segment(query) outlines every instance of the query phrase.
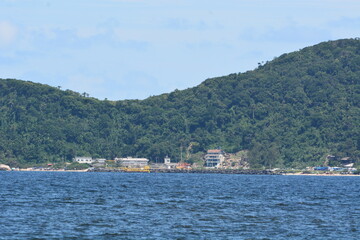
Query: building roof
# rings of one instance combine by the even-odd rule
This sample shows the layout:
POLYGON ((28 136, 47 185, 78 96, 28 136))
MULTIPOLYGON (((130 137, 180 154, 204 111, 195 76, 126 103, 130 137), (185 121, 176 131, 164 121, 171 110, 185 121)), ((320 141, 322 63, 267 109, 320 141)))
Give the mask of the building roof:
POLYGON ((213 153, 220 153, 224 152, 220 149, 211 149, 207 151, 208 154, 213 153))
POLYGON ((125 158, 115 158, 116 161, 150 161, 146 158, 136 158, 129 157, 125 158))
POLYGON ((76 156, 75 159, 92 159, 92 157, 80 156, 76 156))

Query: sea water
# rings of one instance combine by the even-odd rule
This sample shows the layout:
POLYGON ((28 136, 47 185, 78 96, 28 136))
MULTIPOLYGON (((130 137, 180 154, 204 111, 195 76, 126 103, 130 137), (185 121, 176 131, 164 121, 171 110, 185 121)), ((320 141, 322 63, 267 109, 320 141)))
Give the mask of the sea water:
POLYGON ((360 239, 360 177, 274 176, 231 175, 221 174, 168 174, 146 173, 83 173, 61 172, 0 172, 0 239, 360 239))

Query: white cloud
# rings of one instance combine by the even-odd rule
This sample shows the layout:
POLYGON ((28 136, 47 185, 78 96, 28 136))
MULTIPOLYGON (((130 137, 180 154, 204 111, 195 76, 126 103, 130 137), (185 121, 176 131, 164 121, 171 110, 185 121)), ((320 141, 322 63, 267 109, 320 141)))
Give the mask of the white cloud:
POLYGON ((11 44, 16 38, 17 33, 17 29, 14 25, 7 21, 0 21, 0 46, 5 46, 11 44))

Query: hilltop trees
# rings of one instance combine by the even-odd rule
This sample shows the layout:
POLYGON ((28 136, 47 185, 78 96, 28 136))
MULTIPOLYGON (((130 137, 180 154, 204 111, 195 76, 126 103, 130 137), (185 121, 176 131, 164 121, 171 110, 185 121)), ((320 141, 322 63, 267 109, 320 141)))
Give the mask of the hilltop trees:
POLYGON ((181 149, 186 153, 186 148, 191 143, 198 143, 191 147, 191 154, 202 152, 209 148, 221 147, 228 153, 248 149, 252 166, 298 166, 304 163, 319 162, 328 154, 360 158, 360 40, 347 39, 322 43, 299 51, 283 55, 260 66, 255 70, 206 80, 197 87, 149 98, 142 101, 130 100, 113 102, 108 100, 102 101, 70 91, 39 84, 9 79, 0 80, 0 162, 38 162, 70 160, 76 155, 88 155, 112 158, 119 156, 143 156, 155 161, 166 156, 179 160, 181 149))

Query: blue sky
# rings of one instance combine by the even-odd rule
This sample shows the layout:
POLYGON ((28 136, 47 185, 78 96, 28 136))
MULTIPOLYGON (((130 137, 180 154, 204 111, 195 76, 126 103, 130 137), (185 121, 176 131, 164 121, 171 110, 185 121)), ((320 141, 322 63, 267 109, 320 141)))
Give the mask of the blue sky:
POLYGON ((64 89, 70 89, 81 93, 85 92, 96 98, 113 100, 134 99, 142 99, 155 95, 196 86, 208 78, 243 72, 256 68, 258 62, 269 61, 281 54, 294 51, 324 41, 360 37, 360 0, 224 0, 220 1, 210 0, 78 0, 71 1, 59 0, 0 0, 0 78, 13 78, 47 84, 64 89))

